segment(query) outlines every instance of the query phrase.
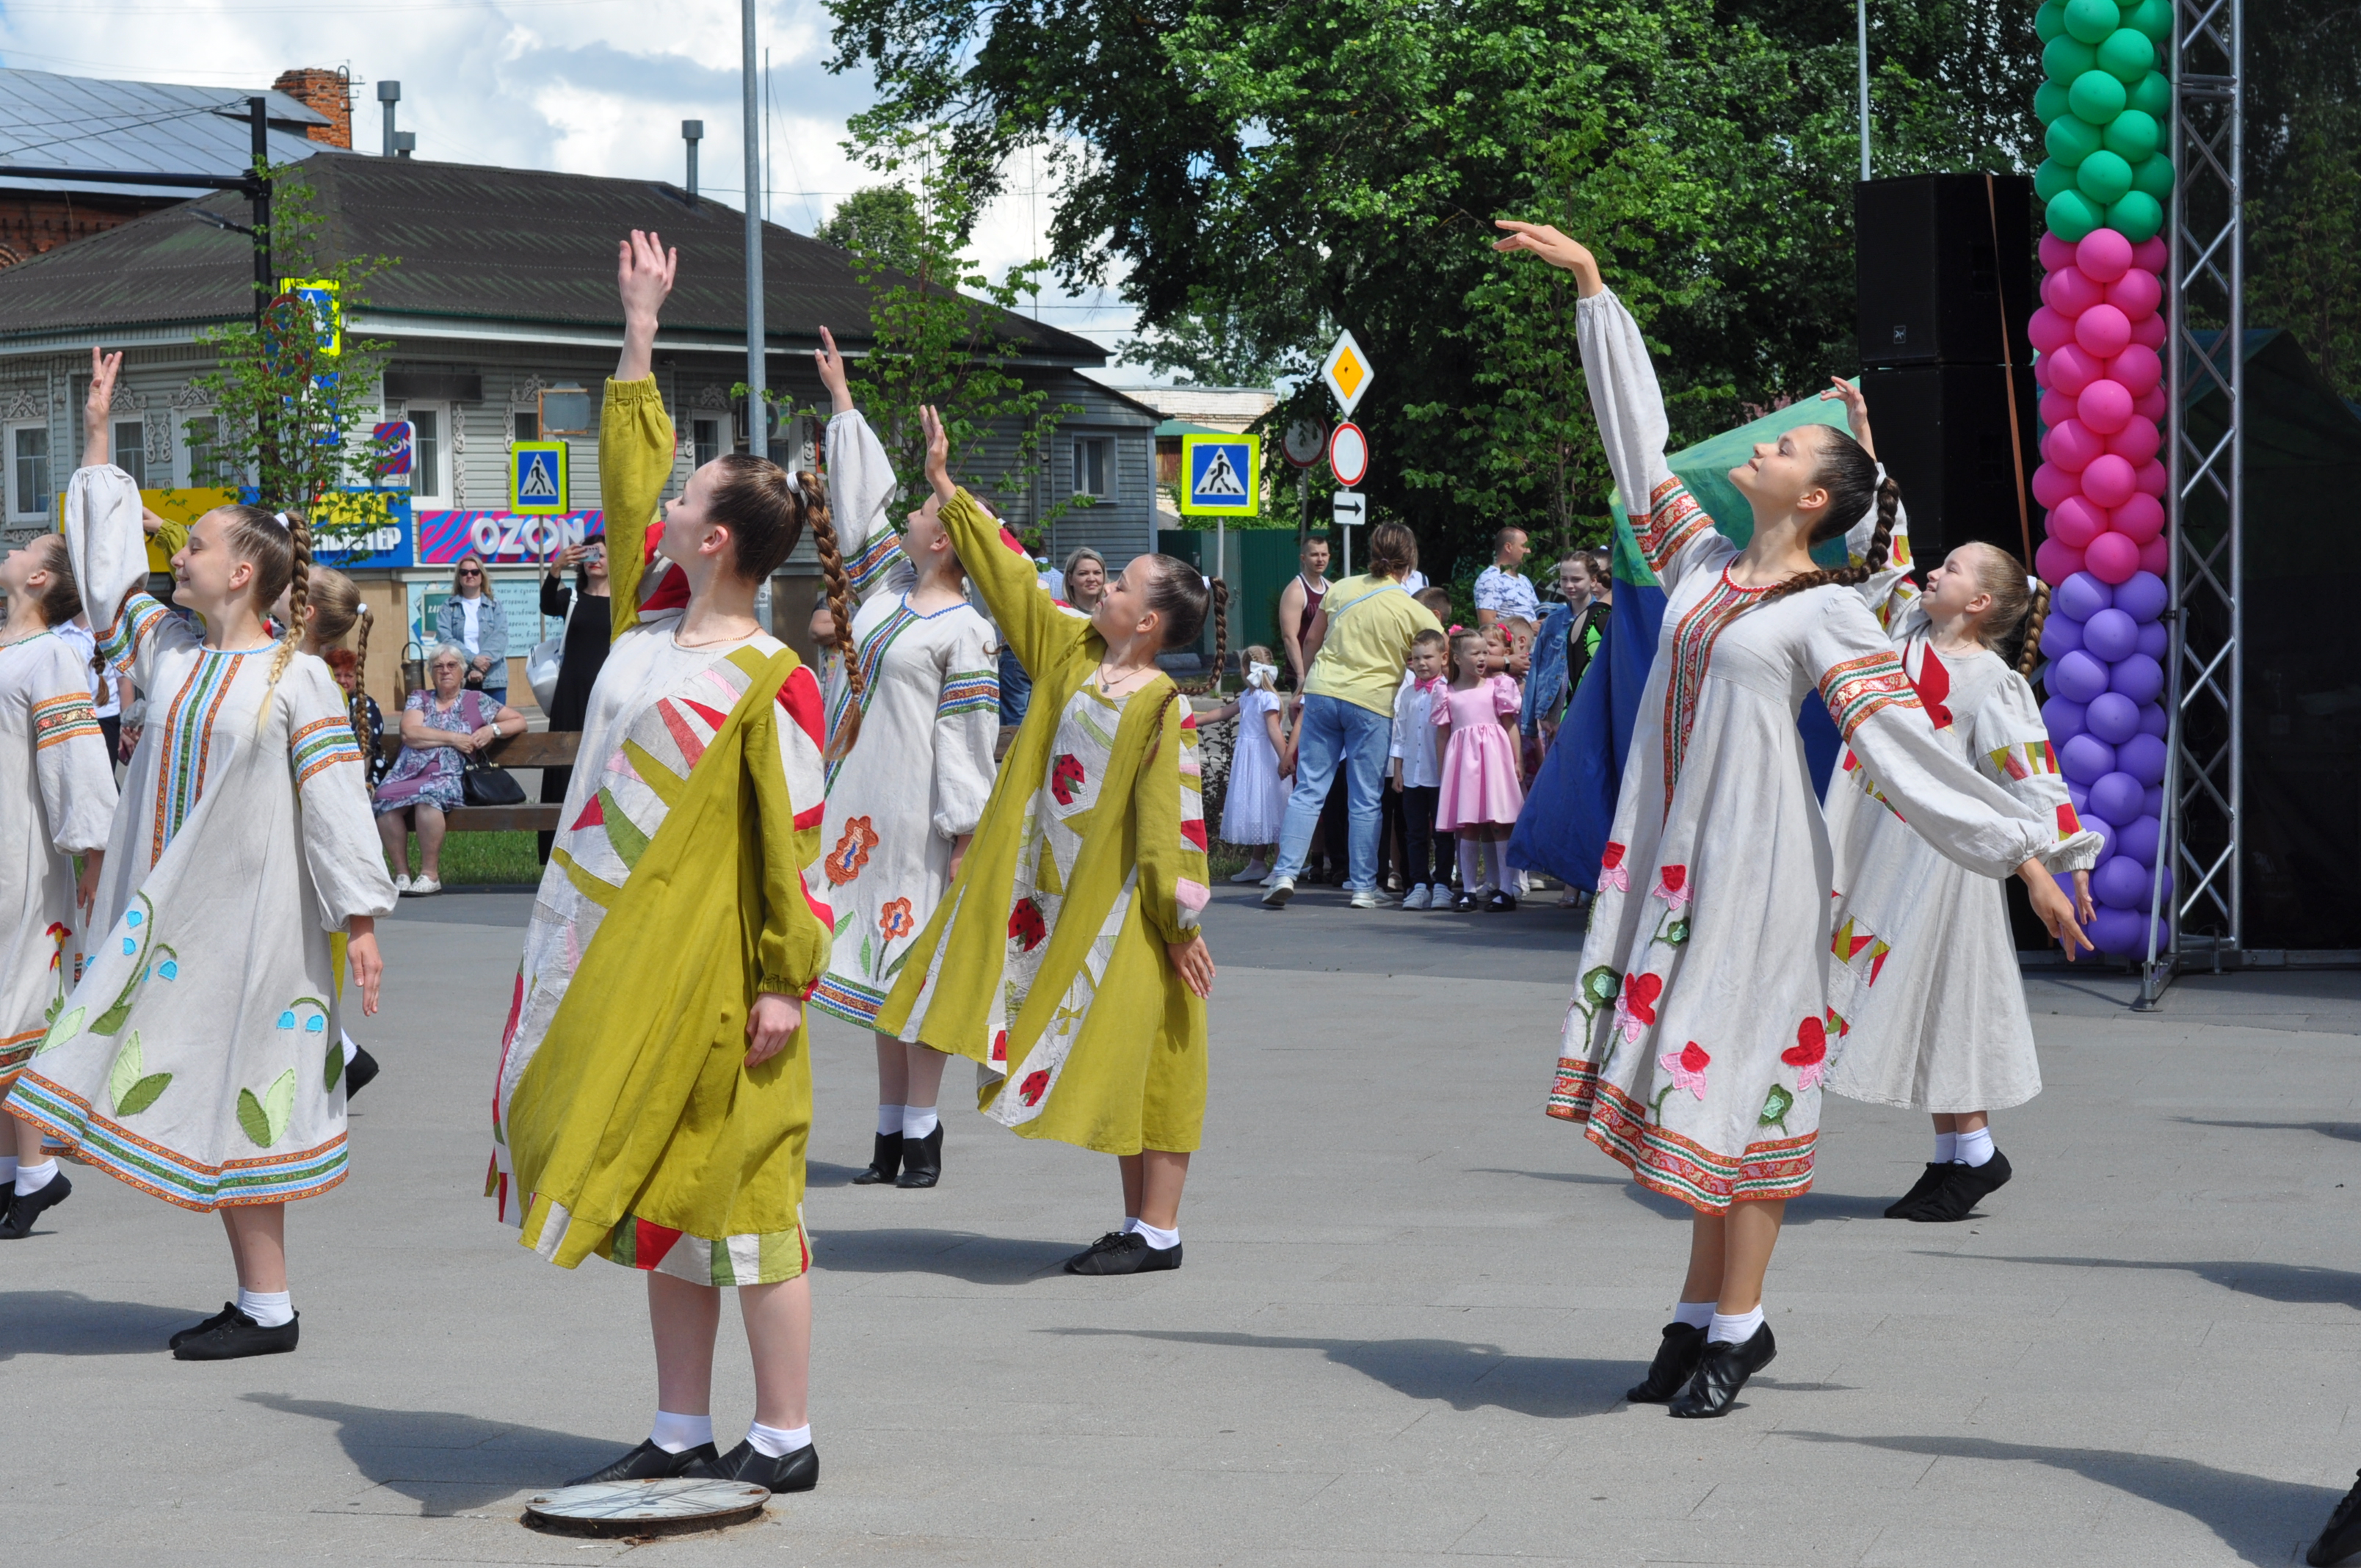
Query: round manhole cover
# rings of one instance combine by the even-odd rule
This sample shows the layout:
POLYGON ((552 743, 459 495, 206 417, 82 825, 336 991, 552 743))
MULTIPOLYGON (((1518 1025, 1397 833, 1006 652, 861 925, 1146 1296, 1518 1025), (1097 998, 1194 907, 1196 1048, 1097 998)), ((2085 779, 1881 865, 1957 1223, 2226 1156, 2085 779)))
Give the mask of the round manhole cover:
POLYGON ((766 1488, 739 1482, 715 1479, 679 1478, 629 1482, 605 1482, 557 1488, 528 1497, 524 1522, 531 1527, 561 1533, 605 1537, 672 1534, 722 1527, 752 1519, 761 1513, 770 1495, 766 1488))

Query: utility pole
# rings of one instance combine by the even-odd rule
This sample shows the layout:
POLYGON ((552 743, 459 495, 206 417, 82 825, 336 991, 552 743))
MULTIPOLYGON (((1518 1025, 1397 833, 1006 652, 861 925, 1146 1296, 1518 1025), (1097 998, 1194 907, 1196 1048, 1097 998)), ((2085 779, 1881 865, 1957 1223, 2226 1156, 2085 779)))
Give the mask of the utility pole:
POLYGON ((1865 182, 1872 178, 1871 148, 1869 46, 1868 41, 1867 0, 1856 0, 1858 40, 1858 79, 1861 160, 1861 177, 1865 182))
POLYGON ((757 199, 762 181, 760 106, 758 97, 755 0, 741 0, 742 32, 742 110, 745 172, 743 179, 746 288, 748 422, 748 452, 758 458, 768 456, 763 276, 760 209, 757 199))
POLYGON ((261 95, 247 98, 250 129, 251 192, 255 280, 254 319, 258 331, 263 327, 266 307, 277 292, 269 233, 271 218, 271 193, 268 178, 269 158, 267 99, 261 95))

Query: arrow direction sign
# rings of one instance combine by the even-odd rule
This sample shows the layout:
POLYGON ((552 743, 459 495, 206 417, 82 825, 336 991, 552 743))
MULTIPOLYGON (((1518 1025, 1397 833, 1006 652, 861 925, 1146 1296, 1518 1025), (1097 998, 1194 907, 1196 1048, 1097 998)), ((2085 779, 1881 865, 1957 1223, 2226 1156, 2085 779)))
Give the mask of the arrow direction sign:
POLYGON ((1362 525, 1366 519, 1366 500, 1362 495, 1354 491, 1336 491, 1332 498, 1332 521, 1337 527, 1354 527, 1362 525))

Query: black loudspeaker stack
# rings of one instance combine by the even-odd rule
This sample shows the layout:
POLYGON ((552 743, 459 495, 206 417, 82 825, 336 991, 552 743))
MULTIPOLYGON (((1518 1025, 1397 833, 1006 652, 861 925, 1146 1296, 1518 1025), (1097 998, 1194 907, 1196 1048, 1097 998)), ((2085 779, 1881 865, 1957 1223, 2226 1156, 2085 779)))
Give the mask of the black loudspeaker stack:
POLYGON ((2021 556, 2025 548, 2018 498, 2037 538, 2039 517, 2029 490, 2038 463, 2036 384, 2026 328, 2035 305, 2032 181, 2022 176, 1945 175, 1861 181, 1855 188, 1861 373, 1880 457, 1901 488, 1908 512, 1914 559, 1924 568, 1963 542, 1982 539, 2021 556), (2015 422, 2021 465, 2012 456, 2008 364, 2015 365, 2015 422))

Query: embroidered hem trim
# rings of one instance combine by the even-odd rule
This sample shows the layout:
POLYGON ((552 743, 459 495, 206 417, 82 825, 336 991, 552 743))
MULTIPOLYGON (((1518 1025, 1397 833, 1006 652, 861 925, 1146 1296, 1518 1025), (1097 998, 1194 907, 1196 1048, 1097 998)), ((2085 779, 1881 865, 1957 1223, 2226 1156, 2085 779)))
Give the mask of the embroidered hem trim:
POLYGON ((1613 1085, 1599 1081, 1596 1066, 1584 1059, 1561 1058, 1547 1112, 1551 1116, 1585 1124, 1587 1138, 1629 1168, 1642 1186, 1676 1199, 1702 1213, 1723 1214, 1734 1201, 1784 1200, 1810 1190, 1817 1135, 1751 1144, 1738 1159, 1719 1154, 1649 1122, 1646 1107, 1613 1085))

